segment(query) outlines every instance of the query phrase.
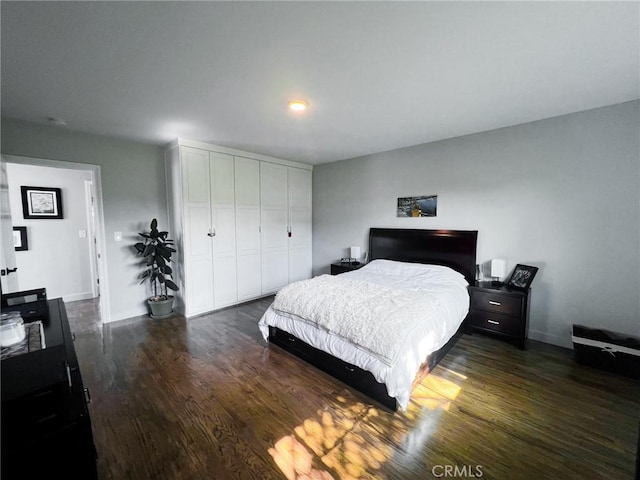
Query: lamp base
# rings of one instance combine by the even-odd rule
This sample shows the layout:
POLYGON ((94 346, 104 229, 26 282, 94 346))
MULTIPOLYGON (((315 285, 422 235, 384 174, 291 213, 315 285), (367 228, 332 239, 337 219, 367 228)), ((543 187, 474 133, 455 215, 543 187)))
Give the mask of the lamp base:
POLYGON ((492 282, 491 280, 491 285, 494 286, 504 286, 504 282, 499 281, 497 280, 493 280, 492 282))

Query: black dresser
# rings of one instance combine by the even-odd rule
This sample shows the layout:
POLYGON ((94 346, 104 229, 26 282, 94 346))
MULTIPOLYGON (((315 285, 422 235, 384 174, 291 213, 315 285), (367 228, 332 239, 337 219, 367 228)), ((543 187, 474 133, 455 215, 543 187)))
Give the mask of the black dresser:
POLYGON ((26 323, 42 321, 45 343, 45 348, 5 358, 1 360, 1 459, 2 480, 58 477, 67 478, 97 479, 96 454, 87 404, 89 400, 88 390, 84 389, 63 299, 53 299, 20 304, 2 310, 21 310, 26 323))

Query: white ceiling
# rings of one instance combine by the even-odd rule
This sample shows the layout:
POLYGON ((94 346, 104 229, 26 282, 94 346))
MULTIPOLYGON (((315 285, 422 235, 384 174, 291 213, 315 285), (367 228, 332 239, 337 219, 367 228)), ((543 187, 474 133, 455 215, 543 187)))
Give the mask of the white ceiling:
POLYGON ((126 138, 160 145, 182 137, 313 164, 328 162, 493 129, 640 98, 639 3, 577 2, 234 2, 1 2, 2 116, 46 124, 48 116, 66 119, 66 129, 126 138), (301 116, 286 111, 287 100, 299 97, 308 100, 311 108, 301 116))

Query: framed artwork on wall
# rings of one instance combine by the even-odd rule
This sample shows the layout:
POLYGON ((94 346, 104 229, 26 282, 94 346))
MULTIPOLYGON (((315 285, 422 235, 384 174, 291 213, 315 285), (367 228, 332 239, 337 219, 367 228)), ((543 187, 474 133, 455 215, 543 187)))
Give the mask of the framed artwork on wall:
POLYGON ((60 188, 21 186, 23 213, 24 219, 63 219, 61 190, 60 188))
POLYGON ((430 196, 408 197, 404 197, 398 198, 397 207, 397 217, 435 217, 437 214, 437 195, 428 195, 430 196))
POLYGON ((13 240, 14 246, 16 251, 21 251, 28 250, 27 227, 23 226, 13 226, 13 240))

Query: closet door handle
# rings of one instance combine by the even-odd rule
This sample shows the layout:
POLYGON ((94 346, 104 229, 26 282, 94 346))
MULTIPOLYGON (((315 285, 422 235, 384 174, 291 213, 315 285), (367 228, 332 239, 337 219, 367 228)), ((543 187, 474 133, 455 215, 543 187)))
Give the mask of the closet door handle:
POLYGON ((210 237, 214 237, 216 236, 215 229, 210 229, 210 231, 206 234, 210 237))

